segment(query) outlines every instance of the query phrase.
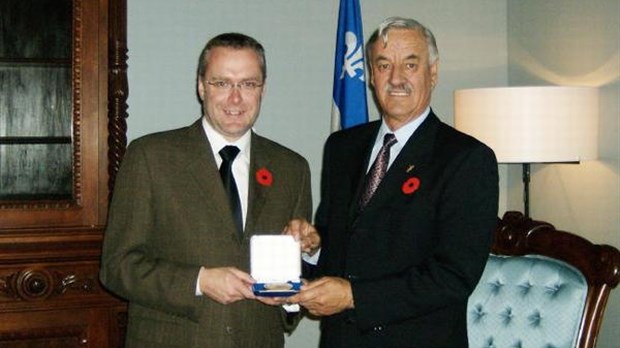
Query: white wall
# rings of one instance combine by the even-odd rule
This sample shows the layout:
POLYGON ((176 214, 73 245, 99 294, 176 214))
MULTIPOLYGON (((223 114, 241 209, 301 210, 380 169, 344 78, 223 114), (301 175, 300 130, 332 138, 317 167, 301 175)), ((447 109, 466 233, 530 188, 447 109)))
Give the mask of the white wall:
MULTIPOLYGON (((195 95, 195 70, 199 52, 210 37, 225 31, 239 31, 256 37, 266 47, 268 66, 267 92, 257 126, 257 132, 277 140, 304 155, 310 161, 315 207, 319 198, 318 193, 322 146, 329 133, 330 121, 334 47, 338 7, 338 0, 211 0, 128 0, 129 94, 128 140, 147 133, 188 125, 200 116, 200 108, 195 95)), ((442 0, 361 0, 365 39, 385 17, 396 15, 416 18, 430 28, 436 36, 440 53, 439 85, 434 93, 432 105, 439 117, 451 124, 453 117, 453 93, 454 89, 507 85, 507 62, 506 1, 472 0, 464 1, 442 0)), ((305 320, 292 336, 287 339, 287 347, 304 348, 317 347, 318 322, 305 320)), ((506 210, 507 196, 502 188, 500 211, 506 210)), ((500 172, 503 187, 506 170, 503 166, 500 172)), ((373 119, 378 117, 376 110, 371 107, 373 119)))
MULTIPOLYGON (((599 159, 578 164, 550 164, 533 166, 530 188, 530 209, 532 218, 551 222, 558 229, 572 232, 581 235, 595 243, 610 244, 620 249, 620 23, 620 2, 616 0, 594 0, 590 1, 572 0, 522 0, 508 2, 509 81, 513 86, 534 85, 565 85, 598 87, 600 92, 599 139, 599 159)), ((611 294, 599 338, 598 348, 620 347, 620 290, 616 289, 611 294)), ((522 211, 521 194, 522 186, 520 168, 516 167, 509 170, 509 208, 522 211)))

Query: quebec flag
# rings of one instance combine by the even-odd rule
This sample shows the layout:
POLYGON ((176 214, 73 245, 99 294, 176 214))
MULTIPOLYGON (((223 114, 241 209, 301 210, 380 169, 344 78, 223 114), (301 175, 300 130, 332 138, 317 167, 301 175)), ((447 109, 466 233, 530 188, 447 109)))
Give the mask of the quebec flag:
POLYGON ((338 27, 336 45, 333 96, 331 127, 332 131, 348 128, 368 121, 367 99, 366 95, 363 33, 359 0, 340 0, 338 27))

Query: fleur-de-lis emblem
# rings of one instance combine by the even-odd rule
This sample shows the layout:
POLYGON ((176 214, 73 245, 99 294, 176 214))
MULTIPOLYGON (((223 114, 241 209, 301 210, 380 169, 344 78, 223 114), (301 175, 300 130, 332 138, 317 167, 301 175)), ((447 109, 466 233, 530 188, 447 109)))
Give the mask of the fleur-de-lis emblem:
POLYGON ((347 31, 345 34, 346 54, 344 55, 344 59, 342 73, 339 79, 344 79, 345 71, 350 78, 355 78, 356 75, 359 80, 364 81, 364 74, 363 51, 361 43, 358 45, 358 39, 354 32, 347 31))

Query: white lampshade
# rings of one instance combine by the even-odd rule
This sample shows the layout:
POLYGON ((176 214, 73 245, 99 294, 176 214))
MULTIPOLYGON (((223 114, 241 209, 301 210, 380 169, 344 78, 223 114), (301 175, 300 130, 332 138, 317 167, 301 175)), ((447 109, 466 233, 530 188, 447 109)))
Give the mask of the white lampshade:
POLYGON ((475 137, 493 149, 500 163, 534 163, 557 162, 577 162, 596 158, 598 151, 598 89, 589 87, 503 87, 459 90, 455 92, 455 127, 460 130, 475 137))

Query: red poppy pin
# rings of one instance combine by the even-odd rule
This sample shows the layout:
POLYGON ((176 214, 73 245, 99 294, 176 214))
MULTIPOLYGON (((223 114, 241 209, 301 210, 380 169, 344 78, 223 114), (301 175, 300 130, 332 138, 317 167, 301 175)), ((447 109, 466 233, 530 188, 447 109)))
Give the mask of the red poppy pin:
POLYGON ((263 186, 271 186, 273 182, 273 176, 271 172, 265 168, 263 167, 256 172, 256 179, 259 184, 263 186))
POLYGON ((416 177, 412 177, 405 181, 405 182, 402 187, 402 191, 403 193, 408 195, 413 193, 414 192, 419 188, 420 184, 420 179, 416 177))

